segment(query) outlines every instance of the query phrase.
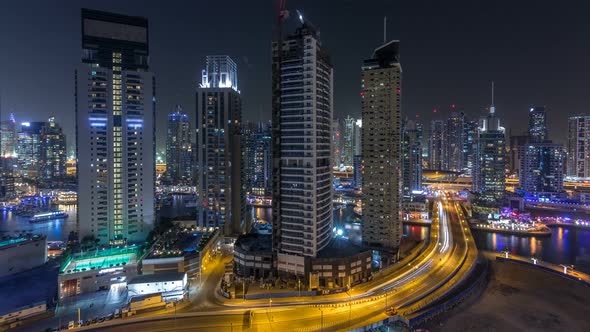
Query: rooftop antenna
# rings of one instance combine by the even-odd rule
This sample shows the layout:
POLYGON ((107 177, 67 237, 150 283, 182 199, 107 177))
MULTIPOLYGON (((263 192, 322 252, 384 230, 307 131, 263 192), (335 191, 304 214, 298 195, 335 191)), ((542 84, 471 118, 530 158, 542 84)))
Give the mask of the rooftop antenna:
POLYGON ((387 42, 386 31, 387 22, 387 18, 385 15, 383 24, 383 43, 385 44, 387 42))
POLYGON ((494 98, 494 83, 492 80, 491 87, 491 92, 492 90, 491 98, 492 96, 491 101, 490 114, 494 114, 495 113, 494 98))

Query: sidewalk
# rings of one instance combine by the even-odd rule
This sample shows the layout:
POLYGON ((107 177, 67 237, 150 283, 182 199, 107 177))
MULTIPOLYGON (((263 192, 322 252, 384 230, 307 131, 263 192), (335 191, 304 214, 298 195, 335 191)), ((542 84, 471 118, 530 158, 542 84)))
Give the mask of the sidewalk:
POLYGON ((549 272, 555 273, 569 279, 580 282, 586 285, 586 286, 590 286, 590 275, 577 271, 576 271, 569 266, 571 265, 563 264, 567 267, 546 262, 536 259, 535 261, 531 258, 509 254, 507 256, 503 253, 499 255, 497 254, 494 255, 497 261, 506 261, 518 263, 548 271, 549 272))

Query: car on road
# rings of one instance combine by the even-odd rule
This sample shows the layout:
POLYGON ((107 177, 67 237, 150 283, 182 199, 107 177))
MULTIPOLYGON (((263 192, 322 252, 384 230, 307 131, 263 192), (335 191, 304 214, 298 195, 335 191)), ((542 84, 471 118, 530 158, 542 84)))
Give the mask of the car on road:
POLYGON ((385 311, 386 315, 390 316, 394 316, 397 315, 397 309, 396 311, 395 307, 392 306, 390 307, 385 311))

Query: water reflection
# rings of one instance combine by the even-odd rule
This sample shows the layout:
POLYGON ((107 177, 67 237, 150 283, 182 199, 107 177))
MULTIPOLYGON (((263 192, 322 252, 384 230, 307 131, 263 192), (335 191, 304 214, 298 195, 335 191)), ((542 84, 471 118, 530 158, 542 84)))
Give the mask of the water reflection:
POLYGON ((512 254, 530 257, 535 257, 556 264, 574 264, 578 270, 590 273, 590 232, 559 227, 553 229, 553 233, 551 237, 545 237, 541 238, 533 237, 522 237, 511 235, 500 234, 477 231, 472 231, 474 237, 477 245, 478 249, 497 252, 508 250, 512 254))

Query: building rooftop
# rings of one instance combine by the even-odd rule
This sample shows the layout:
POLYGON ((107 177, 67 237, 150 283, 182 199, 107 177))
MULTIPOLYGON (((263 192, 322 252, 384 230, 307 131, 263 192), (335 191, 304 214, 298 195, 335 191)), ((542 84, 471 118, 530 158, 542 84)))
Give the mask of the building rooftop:
POLYGON ((2 250, 15 245, 25 243, 23 242, 30 241, 36 241, 45 239, 45 236, 41 235, 29 235, 31 236, 11 237, 4 237, 0 238, 0 250, 2 250))
POLYGON ((176 257, 196 254, 203 250, 217 230, 212 232, 190 228, 175 227, 164 234, 153 247, 152 251, 145 257, 146 259, 165 258, 176 257))
POLYGON ((134 245, 132 246, 109 248, 99 249, 74 254, 67 258, 60 271, 61 274, 68 273, 74 273, 89 270, 101 269, 122 266, 129 264, 136 264, 139 256, 140 247, 134 245))
POLYGON ((161 282, 174 281, 183 280, 187 274, 184 272, 168 272, 166 273, 149 274, 143 275, 139 275, 135 277, 128 282, 128 285, 136 284, 151 283, 161 282))
POLYGON ((334 237, 330 242, 325 248, 318 252, 318 258, 341 258, 353 256, 368 250, 356 245, 355 245, 348 239, 341 237, 334 237))
POLYGON ((249 233, 249 234, 242 235, 235 241, 234 248, 238 247, 245 251, 250 252, 258 252, 265 251, 272 252, 272 235, 270 234, 249 233))

